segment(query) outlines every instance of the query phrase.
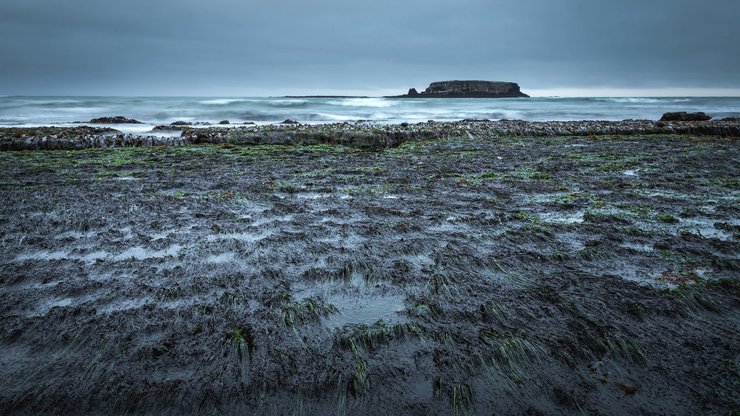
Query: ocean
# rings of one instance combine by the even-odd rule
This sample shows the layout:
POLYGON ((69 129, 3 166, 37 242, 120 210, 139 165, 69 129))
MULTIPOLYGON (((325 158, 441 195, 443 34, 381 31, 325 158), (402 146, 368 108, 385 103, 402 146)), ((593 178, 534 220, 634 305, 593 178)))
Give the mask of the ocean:
POLYGON ((658 119, 663 113, 671 111, 702 111, 716 118, 740 116, 740 97, 677 97, 631 98, 618 97, 588 98, 446 99, 391 99, 372 97, 362 98, 207 97, 37 97, 0 96, 0 127, 38 126, 43 125, 69 126, 78 121, 87 121, 96 117, 120 115, 142 121, 142 125, 116 125, 117 129, 130 133, 146 133, 155 125, 181 121, 215 123, 227 119, 233 124, 252 122, 258 124, 278 123, 290 119, 309 124, 364 120, 380 123, 418 122, 430 120, 447 121, 466 119, 516 119, 532 121, 569 120, 591 120, 658 119))

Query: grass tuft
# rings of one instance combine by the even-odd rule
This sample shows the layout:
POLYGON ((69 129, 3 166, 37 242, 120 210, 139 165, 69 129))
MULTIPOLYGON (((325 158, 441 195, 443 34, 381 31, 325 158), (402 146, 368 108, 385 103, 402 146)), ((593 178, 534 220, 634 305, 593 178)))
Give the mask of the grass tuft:
POLYGON ((496 321, 501 324, 507 323, 508 319, 506 314, 504 310, 501 305, 492 301, 488 302, 480 306, 480 311, 483 316, 492 318, 496 321))
POLYGON ((688 282, 681 284, 670 292, 673 298, 679 305, 683 312, 687 314, 694 314, 706 310, 717 313, 721 313, 725 310, 719 305, 703 293, 704 283, 698 283, 688 282))
POLYGON ((459 290, 456 285, 454 280, 447 276, 440 274, 433 274, 430 279, 428 283, 428 288, 429 292, 435 295, 442 295, 451 298, 458 298, 460 295, 459 290))
POLYGON ((670 214, 664 213, 665 214, 660 214, 655 217, 656 220, 660 222, 670 224, 674 224, 679 222, 679 219, 674 216, 670 214))
POLYGON ((387 324, 380 320, 371 326, 361 325, 350 334, 344 337, 338 338, 336 342, 339 347, 350 350, 357 356, 362 355, 363 351, 374 350, 387 343, 394 340, 420 336, 424 332, 423 327, 417 324, 408 323, 398 324, 387 324))
POLYGON ((514 336, 505 336, 494 330, 485 328, 480 331, 479 338, 482 344, 488 347, 478 358, 489 379, 501 390, 514 395, 527 392, 524 386, 534 384, 535 380, 530 374, 534 372, 536 367, 547 357, 547 351, 541 346, 527 339, 514 336))
POLYGON ((232 353, 237 356, 237 357, 240 362, 246 362, 250 360, 255 347, 255 336, 253 328, 248 325, 237 328, 230 336, 232 353))
POLYGON ((629 338, 617 336, 612 336, 604 342, 606 348, 612 355, 625 361, 641 364, 645 364, 649 361, 645 350, 640 343, 636 340, 629 338))
POLYGON ((474 393, 472 387, 466 384, 455 384, 450 390, 450 398, 452 403, 454 415, 463 415, 474 414, 473 410, 474 402, 474 393))
POLYGON ((351 394, 356 397, 363 395, 369 390, 369 379, 367 365, 366 361, 362 359, 358 359, 355 364, 354 372, 350 383, 348 386, 351 394))
POLYGON ((299 324, 304 324, 310 322, 316 322, 321 318, 338 312, 338 309, 333 305, 322 302, 320 299, 308 298, 301 302, 296 302, 283 306, 279 312, 281 320, 285 326, 290 327, 299 324))

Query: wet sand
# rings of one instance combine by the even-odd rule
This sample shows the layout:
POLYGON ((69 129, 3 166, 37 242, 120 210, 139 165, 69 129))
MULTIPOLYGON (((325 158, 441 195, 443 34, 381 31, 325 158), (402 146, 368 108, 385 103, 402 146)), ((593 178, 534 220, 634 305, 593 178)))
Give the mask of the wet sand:
POLYGON ((330 143, 240 145, 232 143, 53 151, 0 152, 0 408, 2 414, 57 413, 94 414, 462 414, 730 414, 738 409, 740 222, 740 143, 736 137, 630 133, 550 137, 509 137, 481 123, 466 123, 437 136, 411 135, 386 146, 346 146, 330 143))

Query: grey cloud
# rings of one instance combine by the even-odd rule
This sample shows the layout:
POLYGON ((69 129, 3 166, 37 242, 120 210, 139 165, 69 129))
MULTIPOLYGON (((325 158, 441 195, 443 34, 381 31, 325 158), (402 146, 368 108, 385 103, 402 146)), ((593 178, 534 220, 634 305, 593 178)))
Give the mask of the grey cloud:
POLYGON ((391 1, 287 0, 211 1, 179 0, 102 2, 95 0, 5 0, 0 3, 0 94, 259 94, 297 90, 362 90, 419 87, 435 79, 466 78, 513 80, 529 88, 609 86, 614 87, 740 87, 740 55, 733 50, 740 41, 740 28, 734 20, 740 13, 740 3, 731 0, 695 1, 679 0, 627 1, 577 0, 539 0, 503 1, 481 0, 391 1))

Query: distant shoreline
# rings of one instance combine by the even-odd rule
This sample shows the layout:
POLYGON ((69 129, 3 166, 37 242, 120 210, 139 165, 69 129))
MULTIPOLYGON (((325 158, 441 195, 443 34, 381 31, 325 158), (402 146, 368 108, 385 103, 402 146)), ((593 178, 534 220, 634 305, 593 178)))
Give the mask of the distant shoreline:
POLYGON ((360 96, 344 95, 299 95, 295 96, 290 95, 286 96, 283 96, 279 98, 300 99, 308 98, 327 99, 342 99, 363 98, 383 98, 381 97, 360 96))

